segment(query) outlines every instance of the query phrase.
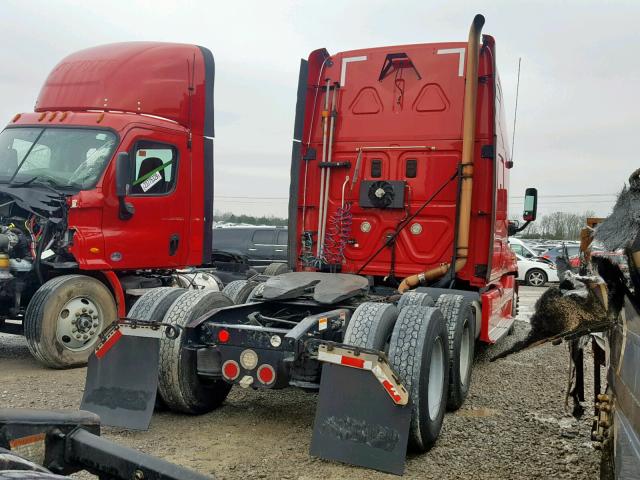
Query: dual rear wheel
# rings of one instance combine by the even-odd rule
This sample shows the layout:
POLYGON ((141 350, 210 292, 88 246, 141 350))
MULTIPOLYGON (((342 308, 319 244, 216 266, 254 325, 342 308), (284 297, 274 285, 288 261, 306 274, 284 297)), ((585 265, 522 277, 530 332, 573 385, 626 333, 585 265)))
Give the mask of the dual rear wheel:
POLYGON ((392 304, 367 302, 360 305, 353 314, 345 331, 344 344, 385 351, 388 355, 390 365, 399 375, 410 394, 412 405, 411 425, 409 439, 409 447, 413 450, 426 451, 434 444, 442 425, 447 397, 448 359, 448 346, 446 326, 443 316, 438 309, 419 305, 406 305, 400 311, 392 304))

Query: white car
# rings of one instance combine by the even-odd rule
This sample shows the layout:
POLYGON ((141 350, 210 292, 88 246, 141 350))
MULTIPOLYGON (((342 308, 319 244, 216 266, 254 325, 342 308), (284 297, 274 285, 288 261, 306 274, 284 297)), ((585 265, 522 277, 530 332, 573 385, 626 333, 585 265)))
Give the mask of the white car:
POLYGON ((542 287, 548 282, 559 282, 559 279, 556 267, 554 265, 542 260, 524 258, 523 256, 516 254, 518 269, 518 275, 517 280, 522 281, 526 284, 531 286, 542 287))

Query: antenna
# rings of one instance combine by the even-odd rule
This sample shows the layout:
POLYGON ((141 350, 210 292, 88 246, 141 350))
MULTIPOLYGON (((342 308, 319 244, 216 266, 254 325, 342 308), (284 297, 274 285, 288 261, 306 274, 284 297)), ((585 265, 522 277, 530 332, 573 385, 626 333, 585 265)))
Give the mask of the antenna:
POLYGON ((517 111, 518 107, 519 87, 520 78, 521 62, 521 57, 519 57, 518 65, 517 82, 516 96, 514 114, 513 130, 512 134, 511 155, 511 162, 513 162, 514 149, 515 143, 515 135, 516 129, 517 111))

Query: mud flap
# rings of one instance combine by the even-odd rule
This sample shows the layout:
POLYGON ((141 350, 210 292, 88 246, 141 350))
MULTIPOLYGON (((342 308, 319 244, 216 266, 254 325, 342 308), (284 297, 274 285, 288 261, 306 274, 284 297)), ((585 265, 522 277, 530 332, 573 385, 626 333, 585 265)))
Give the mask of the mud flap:
POLYGON ((107 352, 101 352, 100 348, 89 359, 84 393, 80 409, 98 414, 103 425, 139 430, 147 430, 153 413, 158 385, 159 339, 150 337, 119 335, 117 339, 110 344, 107 352))
MULTIPOLYGON (((393 401, 393 388, 389 388, 376 374, 360 367, 351 368, 334 363, 323 364, 320 392, 314 425, 310 454, 324 459, 337 461, 399 475, 404 473, 406 455, 411 415, 411 405, 405 396, 404 405, 398 403, 399 396, 393 401)), ((400 384, 399 388, 406 394, 403 388, 400 384)))

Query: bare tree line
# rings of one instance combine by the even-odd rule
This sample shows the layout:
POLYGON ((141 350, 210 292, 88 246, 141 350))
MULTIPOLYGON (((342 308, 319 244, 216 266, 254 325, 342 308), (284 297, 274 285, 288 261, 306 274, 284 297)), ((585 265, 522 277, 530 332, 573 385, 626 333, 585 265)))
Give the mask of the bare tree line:
POLYGON ((543 215, 533 222, 519 235, 523 238, 531 238, 577 240, 579 239, 580 232, 586 224, 586 218, 595 216, 595 212, 590 210, 582 213, 559 212, 543 215))

